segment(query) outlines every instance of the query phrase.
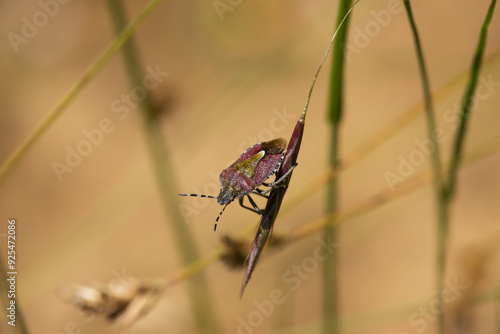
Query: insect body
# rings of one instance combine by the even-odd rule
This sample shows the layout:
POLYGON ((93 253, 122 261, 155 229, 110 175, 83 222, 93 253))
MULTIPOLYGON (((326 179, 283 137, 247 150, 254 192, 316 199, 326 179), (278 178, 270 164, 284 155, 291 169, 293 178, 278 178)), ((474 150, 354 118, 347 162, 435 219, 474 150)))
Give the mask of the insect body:
POLYGON ((262 212, 250 196, 250 194, 254 194, 265 197, 268 192, 279 184, 286 176, 286 175, 271 183, 265 183, 266 180, 276 173, 283 160, 287 142, 283 137, 266 142, 262 142, 254 145, 248 149, 230 166, 222 171, 220 176, 221 190, 217 197, 207 195, 191 194, 178 194, 182 196, 194 196, 212 198, 216 198, 218 203, 224 206, 217 218, 215 223, 214 230, 216 230, 218 220, 228 204, 237 198, 241 206, 259 214, 262 212), (242 199, 246 196, 251 203, 252 207, 245 206, 242 199), (263 185, 269 188, 263 191, 257 187, 263 185))

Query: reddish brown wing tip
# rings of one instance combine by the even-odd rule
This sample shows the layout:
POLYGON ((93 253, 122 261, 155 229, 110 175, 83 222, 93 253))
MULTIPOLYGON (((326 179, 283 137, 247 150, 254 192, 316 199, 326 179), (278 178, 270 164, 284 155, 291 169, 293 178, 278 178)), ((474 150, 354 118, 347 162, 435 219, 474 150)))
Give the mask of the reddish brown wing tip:
POLYGON ((287 146, 287 141, 283 138, 276 138, 276 139, 263 143, 261 149, 266 151, 266 153, 271 154, 278 154, 283 153, 287 146))

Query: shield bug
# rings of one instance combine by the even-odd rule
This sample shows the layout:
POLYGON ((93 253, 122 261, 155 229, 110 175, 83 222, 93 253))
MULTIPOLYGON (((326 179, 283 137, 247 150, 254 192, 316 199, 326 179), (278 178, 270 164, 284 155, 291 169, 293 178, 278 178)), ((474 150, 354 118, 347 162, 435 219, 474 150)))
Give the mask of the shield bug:
POLYGON ((237 199, 242 207, 258 214, 262 213, 255 202, 249 195, 254 194, 267 198, 266 194, 274 188, 280 186, 280 182, 284 180, 289 173, 271 183, 264 182, 275 174, 283 161, 287 144, 286 140, 282 138, 278 138, 270 141, 258 143, 249 148, 231 165, 222 171, 220 175, 221 190, 217 197, 207 195, 195 194, 178 194, 182 196, 193 196, 217 199, 218 204, 225 205, 215 220, 214 231, 216 230, 218 221, 228 204, 237 199), (252 207, 245 206, 243 200, 246 195, 252 207), (269 188, 264 191, 258 187, 262 185, 269 188))

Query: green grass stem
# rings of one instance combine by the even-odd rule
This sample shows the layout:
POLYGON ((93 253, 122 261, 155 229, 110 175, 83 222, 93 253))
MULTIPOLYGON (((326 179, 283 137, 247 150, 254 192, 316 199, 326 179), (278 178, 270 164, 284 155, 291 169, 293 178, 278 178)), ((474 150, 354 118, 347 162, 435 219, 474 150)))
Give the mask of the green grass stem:
MULTIPOLYGON (((169 154, 162 131, 159 119, 160 112, 156 109, 152 96, 148 93, 143 100, 139 102, 147 145, 150 152, 155 177, 159 189, 164 210, 175 236, 176 246, 184 264, 188 264, 199 258, 195 241, 179 210, 175 174, 169 158, 169 154)), ((197 328, 200 333, 220 333, 220 326, 214 313, 214 309, 207 283, 203 275, 199 274, 189 281, 188 288, 191 304, 197 328)), ((122 53, 130 83, 132 87, 141 86, 143 81, 144 74, 134 41, 131 37, 123 46, 122 53)), ((122 0, 107 0, 116 33, 119 34, 126 26, 126 15, 122 0)))
MULTIPOLYGON (((343 85, 345 56, 344 49, 344 45, 347 38, 349 18, 345 16, 351 8, 351 0, 340 0, 337 18, 337 27, 345 20, 344 25, 339 29, 337 38, 333 44, 332 59, 332 65, 330 79, 329 102, 327 114, 331 124, 330 141, 329 164, 331 168, 336 169, 339 164, 339 140, 340 124, 342 116, 344 89, 343 85)), ((338 283, 338 253, 334 252, 323 264, 323 290, 322 294, 323 312, 323 333, 328 334, 335 333, 340 333, 339 312, 338 283)), ((326 211, 327 215, 334 215, 338 208, 338 187, 337 178, 332 178, 327 185, 326 206, 326 211)), ((323 237, 333 243, 338 243, 338 233, 337 226, 328 223, 323 232, 323 237)))
MULTIPOLYGON (((465 139, 466 128, 470 114, 470 109, 478 79, 485 47, 488 26, 491 20, 496 0, 492 0, 481 30, 478 44, 470 72, 469 80, 462 100, 459 126, 456 135, 446 180, 442 172, 442 168, 439 151, 439 144, 436 137, 436 129, 429 82, 421 45, 409 0, 403 0, 414 39, 420 73, 422 82, 426 115, 428 135, 435 145, 431 155, 434 178, 434 185, 438 210, 437 248, 436 295, 439 297, 444 287, 448 243, 450 208, 451 202, 456 186, 456 177, 465 139)), ((440 312, 438 316, 438 329, 440 334, 445 334, 445 312, 440 312)))
MULTIPOLYGON (((409 0, 404 0, 404 4, 413 36, 422 86, 424 101, 428 137, 434 145, 431 154, 431 161, 433 176, 434 190, 437 206, 437 237, 436 286, 436 295, 439 297, 444 285, 447 252, 449 216, 449 207, 445 198, 443 195, 446 191, 445 180, 443 179, 439 140, 437 140, 436 129, 435 114, 432 101, 432 96, 421 43, 409 0)), ((439 333, 445 334, 444 321, 444 312, 440 312, 438 319, 438 323, 439 333)))
POLYGON ((460 161, 460 157, 463 150, 463 146, 468 122, 470 118, 471 108, 478 79, 482 63, 487 37, 487 31, 495 8, 496 0, 492 0, 488 9, 487 14, 481 28, 479 39, 470 71, 469 81, 468 81, 465 92, 462 99, 459 123, 459 127, 457 131, 450 161, 450 166, 448 176, 448 186, 447 197, 453 197, 456 187, 456 178, 460 161))

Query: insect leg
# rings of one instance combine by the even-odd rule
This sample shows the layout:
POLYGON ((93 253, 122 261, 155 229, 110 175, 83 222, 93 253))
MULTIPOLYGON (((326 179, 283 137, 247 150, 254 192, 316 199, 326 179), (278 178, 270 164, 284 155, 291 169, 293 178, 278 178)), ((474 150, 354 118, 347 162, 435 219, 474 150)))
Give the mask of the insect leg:
POLYGON ((263 210, 259 209, 259 208, 252 198, 248 195, 245 196, 248 197, 248 198, 253 208, 246 206, 243 201, 244 197, 239 197, 239 202, 240 206, 253 212, 259 214, 261 214, 263 210))
MULTIPOLYGON (((274 187, 280 183, 287 177, 290 175, 290 174, 298 164, 295 164, 282 176, 277 180, 273 182, 269 183, 264 183, 262 184, 268 187, 274 187)), ((268 190, 264 191, 267 192, 268 192, 268 190)))
POLYGON ((266 194, 272 190, 276 188, 282 187, 286 187, 286 185, 284 184, 279 184, 282 182, 286 179, 297 165, 298 164, 295 164, 282 176, 277 180, 273 182, 269 183, 261 183, 265 186, 269 187, 269 188, 263 191, 261 191, 261 195, 265 195, 266 194))
POLYGON ((267 193, 264 190, 257 188, 251 193, 258 195, 267 199, 269 199, 269 196, 264 194, 267 193))

